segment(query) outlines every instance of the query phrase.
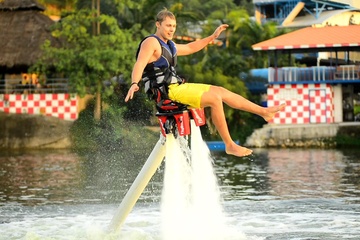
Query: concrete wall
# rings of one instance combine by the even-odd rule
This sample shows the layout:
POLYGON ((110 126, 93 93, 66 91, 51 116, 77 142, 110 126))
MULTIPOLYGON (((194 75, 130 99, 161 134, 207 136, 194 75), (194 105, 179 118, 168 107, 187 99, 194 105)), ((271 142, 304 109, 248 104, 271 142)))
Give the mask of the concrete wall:
POLYGON ((334 100, 334 122, 337 123, 343 122, 343 114, 342 107, 343 109, 342 103, 343 99, 342 94, 342 85, 335 85, 333 86, 334 100))
POLYGON ((335 138, 340 130, 344 130, 348 131, 352 129, 354 133, 355 128, 360 133, 360 122, 348 122, 350 123, 314 124, 288 124, 280 125, 268 124, 263 126, 263 128, 255 130, 247 139, 244 145, 250 147, 324 147, 332 147, 336 145, 335 138))
POLYGON ((332 146, 336 144, 330 140, 335 137, 337 133, 339 128, 339 124, 286 124, 282 125, 266 124, 263 128, 255 130, 249 138, 246 141, 245 145, 251 147, 319 147, 332 146))
POLYGON ((0 112, 0 124, 1 128, 0 135, 0 149, 4 149, 43 148, 54 149, 67 148, 71 148, 70 129, 73 123, 72 121, 66 121, 58 118, 39 115, 19 114, 6 114, 0 112))

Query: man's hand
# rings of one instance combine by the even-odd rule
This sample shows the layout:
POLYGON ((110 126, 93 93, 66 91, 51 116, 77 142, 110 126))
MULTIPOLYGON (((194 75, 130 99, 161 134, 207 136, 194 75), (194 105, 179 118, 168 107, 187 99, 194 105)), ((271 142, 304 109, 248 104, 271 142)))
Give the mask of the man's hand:
POLYGON ((218 38, 221 33, 229 27, 229 25, 227 24, 221 24, 214 32, 213 34, 214 38, 214 39, 218 38))
POLYGON ((127 95, 125 99, 125 102, 127 102, 132 99, 133 99, 134 93, 138 91, 139 89, 139 88, 138 84, 132 84, 129 90, 128 91, 127 95))

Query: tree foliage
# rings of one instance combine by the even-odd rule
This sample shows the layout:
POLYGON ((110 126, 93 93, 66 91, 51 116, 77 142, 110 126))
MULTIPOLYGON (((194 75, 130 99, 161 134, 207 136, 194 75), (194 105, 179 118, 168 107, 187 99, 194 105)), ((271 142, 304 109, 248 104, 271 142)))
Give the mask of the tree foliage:
POLYGON ((108 97, 113 91, 113 83, 111 80, 115 77, 129 78, 133 60, 130 56, 136 51, 137 44, 133 42, 131 31, 120 29, 115 18, 105 15, 101 15, 97 18, 91 10, 81 10, 69 14, 56 24, 54 26, 52 33, 54 37, 60 40, 60 46, 52 46, 49 40, 43 46, 44 55, 34 67, 41 72, 46 72, 55 67, 55 72, 62 73, 68 80, 72 91, 82 96, 86 94, 96 94, 101 93, 108 97), (97 35, 92 35, 92 24, 97 21, 101 24, 101 34, 97 35))
MULTIPOLYGON (((77 12, 69 15, 61 20, 54 32, 54 36, 61 38, 65 43, 61 48, 53 48, 48 42, 44 49, 46 54, 42 62, 43 66, 56 65, 56 70, 65 72, 77 93, 82 94, 99 92, 99 84, 121 74, 124 79, 130 79, 130 74, 137 46, 142 38, 155 31, 155 17, 158 11, 166 7, 177 16, 177 30, 176 35, 190 35, 189 28, 193 30, 194 37, 204 37, 210 35, 220 23, 229 23, 229 28, 221 38, 224 44, 220 47, 213 45, 195 54, 179 58, 178 72, 186 77, 189 82, 201 82, 221 86, 252 100, 256 100, 248 92, 243 81, 240 77, 240 73, 247 72, 253 68, 267 67, 268 59, 264 54, 252 51, 251 46, 256 43, 276 36, 281 33, 274 24, 269 23, 262 25, 253 21, 249 14, 252 10, 248 0, 233 1, 229 0, 195 0, 191 1, 157 0, 101 0, 101 16, 96 20, 93 14, 86 9, 91 9, 91 1, 83 0, 76 0, 77 12), (96 37, 91 34, 92 23, 97 20, 101 22, 101 34, 96 37)), ((242 127, 248 127, 254 123, 252 116, 248 114, 225 107, 225 114, 233 134, 238 134, 242 127)), ((128 110, 126 116, 137 119, 139 114, 136 110, 148 109, 144 95, 135 98, 130 104, 126 104, 128 110), (138 106, 143 103, 144 108, 138 106)), ((119 95, 123 98, 127 88, 122 88, 119 95)), ((105 88, 101 85, 102 93, 105 88)), ((123 104, 123 101, 115 100, 123 104)), ((264 121, 259 121, 260 125, 264 121)))

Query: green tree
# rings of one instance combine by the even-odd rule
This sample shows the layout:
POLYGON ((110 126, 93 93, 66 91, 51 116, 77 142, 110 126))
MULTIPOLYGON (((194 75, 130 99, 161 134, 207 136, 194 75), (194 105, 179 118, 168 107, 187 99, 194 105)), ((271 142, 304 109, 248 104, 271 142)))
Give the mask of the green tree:
POLYGON ((246 11, 250 14, 248 15, 253 15, 254 13, 254 5, 253 0, 234 0, 234 2, 236 5, 242 7, 240 8, 246 9, 246 11))
POLYGON ((233 0, 224 0, 220 1, 216 0, 193 0, 191 1, 179 1, 183 6, 186 11, 189 11, 195 13, 199 16, 202 16, 202 20, 204 20, 215 11, 220 10, 225 11, 229 11, 235 7, 233 0))
POLYGON ((273 22, 268 22, 264 24, 258 24, 255 20, 251 19, 248 13, 245 9, 239 9, 230 12, 227 16, 228 21, 231 22, 233 26, 229 35, 228 43, 228 47, 237 49, 237 52, 241 52, 241 55, 247 59, 248 69, 257 68, 265 68, 269 66, 267 54, 261 51, 259 52, 254 52, 252 49, 252 45, 257 43, 263 41, 270 39, 285 33, 285 30, 277 28, 277 24, 273 22))
MULTIPOLYGON (((102 13, 107 15, 112 16, 118 20, 118 25, 123 29, 132 29, 134 25, 139 25, 142 27, 138 28, 144 30, 147 32, 152 32, 154 28, 155 24, 155 17, 157 12, 163 7, 168 5, 166 0, 141 0, 137 1, 129 0, 100 0, 100 8, 102 13)), ((91 9, 92 5, 90 0, 78 0, 76 6, 77 10, 86 9, 91 9)))
POLYGON ((116 19, 112 17, 101 14, 97 19, 93 12, 86 9, 71 13, 54 25, 53 36, 61 40, 59 46, 55 46, 51 45, 50 41, 46 41, 43 47, 44 54, 35 67, 39 72, 46 73, 52 68, 55 72, 62 73, 68 78, 72 91, 82 96, 86 94, 94 94, 96 98, 95 113, 94 118, 100 120, 101 98, 101 94, 110 95, 113 91, 114 84, 111 81, 112 78, 120 75, 125 79, 129 79, 131 69, 134 59, 128 56, 133 56, 137 46, 132 39, 132 34, 131 30, 121 30, 118 26, 116 19), (92 23, 97 21, 101 24, 101 34, 97 35, 92 35, 92 23), (110 84, 105 86, 105 82, 110 84))

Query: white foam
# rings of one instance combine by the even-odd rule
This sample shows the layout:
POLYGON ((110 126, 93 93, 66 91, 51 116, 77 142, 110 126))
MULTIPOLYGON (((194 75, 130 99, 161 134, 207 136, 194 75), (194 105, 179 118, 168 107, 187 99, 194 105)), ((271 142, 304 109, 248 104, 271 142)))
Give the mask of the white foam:
POLYGON ((221 203, 221 198, 216 176, 214 172, 213 163, 208 147, 201 137, 200 129, 192 122, 191 147, 190 151, 187 139, 179 136, 176 140, 172 135, 168 135, 166 141, 166 151, 164 183, 161 208, 162 216, 162 234, 164 240, 193 240, 204 239, 211 240, 232 239, 232 236, 236 235, 236 239, 245 239, 245 235, 232 231, 226 225, 225 220, 226 218, 221 203))

